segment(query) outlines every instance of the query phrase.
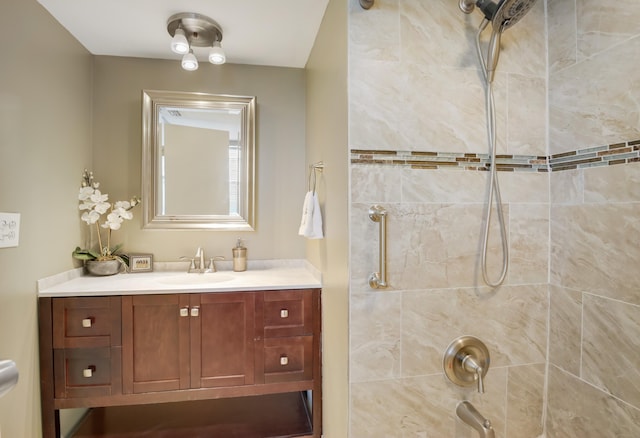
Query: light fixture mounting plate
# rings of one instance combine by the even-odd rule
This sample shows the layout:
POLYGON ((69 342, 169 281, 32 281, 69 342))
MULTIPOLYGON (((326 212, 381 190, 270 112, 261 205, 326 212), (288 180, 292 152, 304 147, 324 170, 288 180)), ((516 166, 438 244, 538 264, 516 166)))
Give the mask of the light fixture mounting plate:
POLYGON ((180 13, 170 16, 167 22, 167 30, 172 38, 179 27, 183 29, 187 39, 191 46, 202 47, 211 47, 215 41, 222 41, 222 29, 214 20, 204 15, 196 13, 180 13))

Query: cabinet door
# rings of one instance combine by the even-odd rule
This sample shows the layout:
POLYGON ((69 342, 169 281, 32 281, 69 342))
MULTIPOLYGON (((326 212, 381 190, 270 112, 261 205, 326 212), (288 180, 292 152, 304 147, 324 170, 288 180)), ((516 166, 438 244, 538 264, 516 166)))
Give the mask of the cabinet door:
POLYGON ((212 293, 191 296, 191 387, 196 388, 247 385, 254 383, 255 296, 253 292, 242 292, 238 293, 212 293))
POLYGON ((174 295, 150 295, 126 296, 122 298, 123 340, 123 393, 138 393, 184 389, 189 388, 189 294, 176 294, 174 295))

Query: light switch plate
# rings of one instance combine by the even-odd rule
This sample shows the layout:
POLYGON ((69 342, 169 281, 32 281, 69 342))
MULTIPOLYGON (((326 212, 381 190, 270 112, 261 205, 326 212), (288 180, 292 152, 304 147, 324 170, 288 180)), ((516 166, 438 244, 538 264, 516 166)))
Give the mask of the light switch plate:
POLYGON ((20 214, 18 213, 8 213, 0 212, 0 248, 17 247, 19 242, 20 214))

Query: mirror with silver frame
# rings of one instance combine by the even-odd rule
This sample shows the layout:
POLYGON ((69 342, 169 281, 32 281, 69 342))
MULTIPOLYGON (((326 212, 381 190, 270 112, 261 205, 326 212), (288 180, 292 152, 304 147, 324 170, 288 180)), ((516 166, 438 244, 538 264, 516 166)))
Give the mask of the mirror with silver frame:
POLYGON ((142 103, 143 137, 142 194, 144 203, 143 228, 160 229, 206 229, 252 231, 254 227, 255 127, 255 97, 169 91, 143 90, 142 103))

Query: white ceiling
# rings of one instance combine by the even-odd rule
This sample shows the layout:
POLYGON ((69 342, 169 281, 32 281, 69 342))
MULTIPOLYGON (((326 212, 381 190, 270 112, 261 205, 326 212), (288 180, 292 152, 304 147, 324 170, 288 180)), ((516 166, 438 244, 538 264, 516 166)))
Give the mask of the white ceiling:
MULTIPOLYGON (((37 0, 93 55, 105 55, 179 60, 180 56, 170 51, 171 36, 167 32, 167 20, 171 15, 182 12, 194 12, 208 16, 217 22, 223 30, 222 45, 229 63, 304 68, 329 0, 37 0)), ((200 61, 206 61, 208 49, 195 47, 194 52, 200 61)))

